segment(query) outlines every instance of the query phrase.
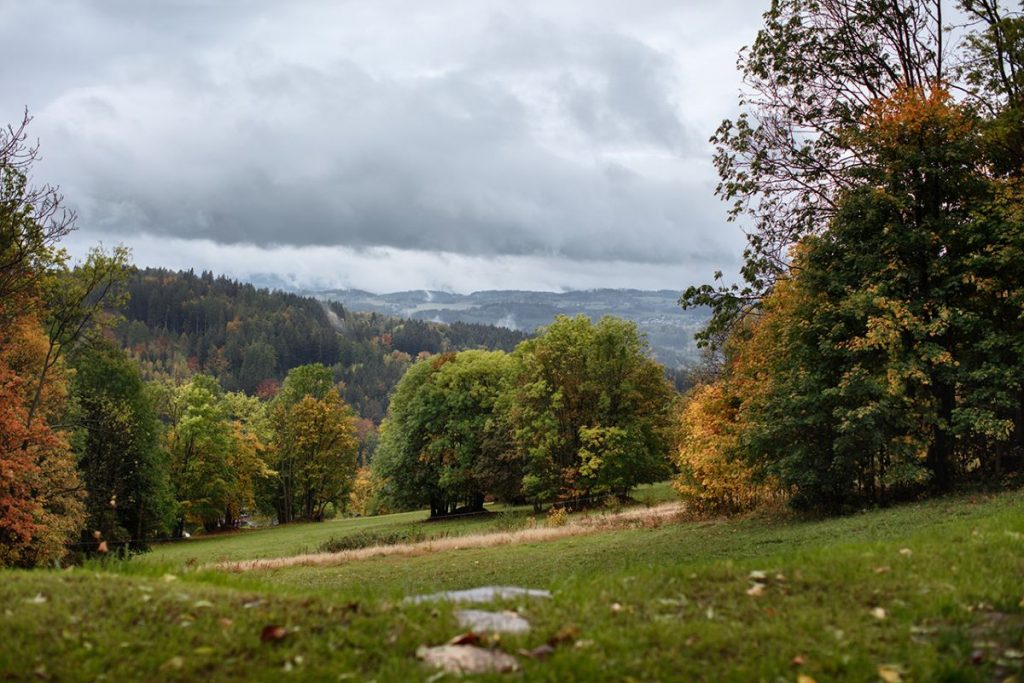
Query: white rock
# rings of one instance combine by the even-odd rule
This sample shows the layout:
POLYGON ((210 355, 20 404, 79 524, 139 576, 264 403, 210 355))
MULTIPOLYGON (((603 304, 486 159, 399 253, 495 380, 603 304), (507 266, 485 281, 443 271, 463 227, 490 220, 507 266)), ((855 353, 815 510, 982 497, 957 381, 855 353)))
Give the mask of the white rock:
POLYGON ((461 603, 484 603, 502 599, 511 599, 523 597, 544 598, 550 598, 551 594, 548 590, 530 589, 512 586, 485 586, 466 590, 448 591, 432 594, 407 597, 404 602, 416 603, 447 601, 461 603))
POLYGON ((516 634, 529 632, 530 626, 528 621, 515 612, 509 611, 495 612, 480 610, 459 610, 454 613, 460 625, 476 633, 499 633, 516 634))
POLYGON ((517 660, 513 657, 505 653, 467 645, 445 645, 433 647, 420 647, 417 651, 417 656, 429 665, 447 672, 457 674, 469 674, 518 671, 519 667, 517 660))

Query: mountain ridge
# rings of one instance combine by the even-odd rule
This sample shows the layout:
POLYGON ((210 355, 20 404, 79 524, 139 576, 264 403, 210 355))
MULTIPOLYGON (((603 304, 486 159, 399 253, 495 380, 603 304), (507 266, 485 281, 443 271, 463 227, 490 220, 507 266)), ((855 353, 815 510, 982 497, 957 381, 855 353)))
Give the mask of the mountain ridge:
POLYGON ((551 322, 558 315, 584 314, 596 320, 606 314, 634 321, 647 336, 654 356, 667 367, 676 368, 694 365, 700 357, 693 335, 707 323, 709 312, 705 309, 683 310, 678 304, 679 291, 665 289, 655 290, 604 288, 558 292, 527 290, 482 290, 464 294, 439 290, 408 290, 386 293, 376 293, 354 288, 300 289, 295 292, 329 301, 337 301, 352 311, 373 312, 441 323, 461 322, 492 325, 530 333, 551 322))

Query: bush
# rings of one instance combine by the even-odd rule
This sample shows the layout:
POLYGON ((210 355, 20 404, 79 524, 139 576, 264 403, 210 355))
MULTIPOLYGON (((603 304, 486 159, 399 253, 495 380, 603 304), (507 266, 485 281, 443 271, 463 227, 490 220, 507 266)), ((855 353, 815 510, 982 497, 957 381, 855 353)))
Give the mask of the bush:
POLYGON ((781 494, 775 485, 755 481, 752 469, 745 463, 731 457, 730 451, 735 447, 738 427, 736 414, 720 384, 697 386, 683 405, 680 417, 680 443, 677 453, 677 463, 680 473, 673 485, 693 511, 704 514, 730 514, 748 511, 764 503, 781 498, 781 494))
MULTIPOLYGON (((386 546, 421 542, 431 538, 423 530, 414 528, 385 531, 362 531, 350 535, 328 539, 318 547, 319 552, 331 553, 377 546, 386 546)), ((442 537, 448 534, 443 533, 435 537, 442 537)))
POLYGON ((493 525, 495 530, 501 532, 512 532, 526 528, 529 522, 528 517, 510 510, 499 513, 493 525))
POLYGON ((565 526, 568 522, 568 513, 565 507, 554 507, 549 510, 548 514, 547 525, 550 527, 558 527, 565 526))

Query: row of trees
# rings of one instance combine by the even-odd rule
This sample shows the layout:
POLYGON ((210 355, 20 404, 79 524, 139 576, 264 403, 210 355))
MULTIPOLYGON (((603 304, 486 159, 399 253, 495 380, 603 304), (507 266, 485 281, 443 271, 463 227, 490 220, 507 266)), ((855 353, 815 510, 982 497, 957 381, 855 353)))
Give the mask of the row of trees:
POLYGON ((440 355, 418 361, 402 376, 391 401, 372 468, 383 484, 382 496, 394 507, 429 506, 434 516, 482 509, 485 499, 532 501, 536 506, 553 500, 575 505, 586 504, 596 496, 612 494, 625 497, 635 485, 662 480, 668 474, 674 392, 660 366, 648 358, 645 342, 633 323, 608 317, 595 324, 583 315, 573 318, 561 316, 533 339, 522 342, 512 353, 476 351, 440 355))
MULTIPOLYGON (((243 512, 267 511, 283 522, 322 518, 330 504, 344 505, 356 474, 356 462, 374 438, 373 425, 357 419, 340 394, 334 371, 319 363, 292 368, 280 388, 260 398, 224 390, 216 378, 190 370, 185 377, 146 381, 139 363, 121 348, 117 335, 127 329, 118 316, 128 302, 133 273, 127 249, 94 250, 74 265, 59 244, 74 228, 75 215, 63 209, 61 194, 51 186, 32 186, 28 177, 37 152, 27 141, 28 115, 18 126, 0 129, 0 566, 32 566, 58 561, 72 548, 108 552, 121 547, 144 547, 154 536, 185 533, 186 529, 231 526, 243 512)), ((324 316, 318 304, 244 288, 238 296, 254 300, 253 313, 270 299, 324 316)), ((225 311, 215 300, 196 321, 225 311)), ((329 329, 327 339, 337 347, 334 331, 329 329)))
POLYGON ((181 535, 187 530, 199 527, 209 531, 236 525, 243 513, 275 514, 279 522, 322 519, 328 505, 344 505, 356 473, 356 420, 334 385, 330 371, 322 365, 301 366, 290 371, 279 394, 270 402, 238 392, 225 392, 214 378, 198 374, 184 384, 143 383, 138 369, 124 352, 106 343, 85 348, 76 359, 73 387, 76 406, 74 441, 85 486, 88 518, 83 545, 96 530, 107 542, 141 548, 154 536, 181 535))
POLYGON ((147 269, 135 274, 127 284, 129 298, 123 309, 124 319, 115 328, 118 338, 140 364, 147 379, 174 379, 181 382, 199 371, 216 378, 225 389, 272 397, 290 368, 318 362, 332 368, 346 400, 362 416, 379 423, 386 411, 388 395, 413 359, 423 353, 432 354, 477 347, 511 349, 526 335, 502 328, 461 323, 448 326, 435 323, 346 310, 341 304, 257 287, 213 274, 147 269))
POLYGON ((724 123, 716 137, 722 196, 733 202, 734 216, 752 218, 742 288, 693 287, 683 298, 684 305, 712 305, 716 314, 702 341, 722 353, 716 378, 694 391, 684 415, 680 490, 707 507, 736 510, 771 495, 786 495, 799 507, 836 511, 949 488, 971 478, 998 480, 1024 466, 1024 166, 1024 18, 993 0, 959 2, 960 32, 947 32, 939 1, 779 0, 765 16, 766 24, 743 62, 748 110, 740 120, 724 123))

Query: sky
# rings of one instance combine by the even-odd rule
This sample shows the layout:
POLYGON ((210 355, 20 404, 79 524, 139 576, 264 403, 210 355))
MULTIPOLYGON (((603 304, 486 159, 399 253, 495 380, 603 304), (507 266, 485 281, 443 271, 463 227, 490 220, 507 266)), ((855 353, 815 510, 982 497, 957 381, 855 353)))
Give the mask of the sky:
POLYGON ((743 246, 742 226, 727 222, 725 205, 714 196, 716 178, 708 139, 723 118, 735 116, 740 80, 735 67, 738 50, 753 40, 769 0, 513 0, 289 0, 81 0, 0 0, 0 41, 15 59, 0 69, 0 121, 13 122, 28 106, 43 158, 34 168, 34 180, 58 184, 80 220, 67 245, 79 256, 91 245, 128 245, 137 265, 209 270, 244 279, 273 278, 303 289, 356 288, 379 292, 420 289, 466 292, 490 289, 562 290, 599 288, 678 289, 709 280, 715 270, 736 273, 743 246))

